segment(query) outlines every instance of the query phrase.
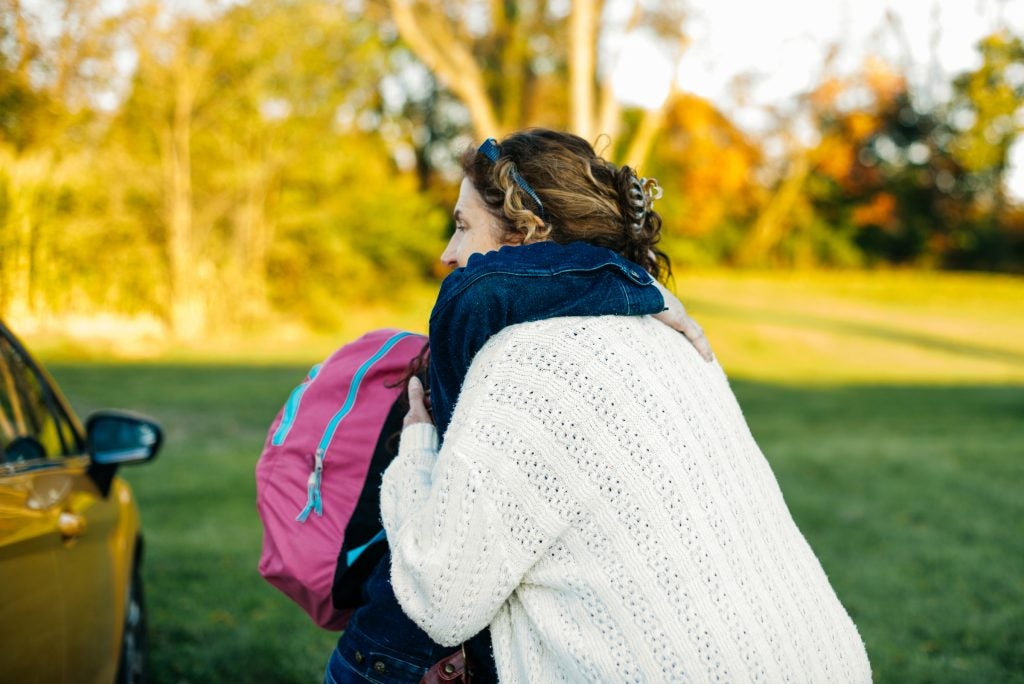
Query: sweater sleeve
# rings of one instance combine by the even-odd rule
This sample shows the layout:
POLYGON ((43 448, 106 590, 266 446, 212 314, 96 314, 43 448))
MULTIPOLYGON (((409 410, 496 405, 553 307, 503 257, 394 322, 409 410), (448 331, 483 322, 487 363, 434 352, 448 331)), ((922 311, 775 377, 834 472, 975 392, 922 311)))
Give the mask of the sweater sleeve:
POLYGON ((441 449, 433 425, 418 424, 407 427, 402 433, 398 455, 384 474, 381 493, 381 513, 392 554, 391 579, 395 594, 406 614, 439 644, 454 646, 484 630, 536 560, 551 546, 567 525, 531 484, 527 466, 521 461, 532 449, 515 411, 505 407, 500 420, 472 376, 488 373, 476 363, 467 379, 468 394, 460 398, 460 410, 441 449), (488 428, 478 429, 484 420, 488 428))

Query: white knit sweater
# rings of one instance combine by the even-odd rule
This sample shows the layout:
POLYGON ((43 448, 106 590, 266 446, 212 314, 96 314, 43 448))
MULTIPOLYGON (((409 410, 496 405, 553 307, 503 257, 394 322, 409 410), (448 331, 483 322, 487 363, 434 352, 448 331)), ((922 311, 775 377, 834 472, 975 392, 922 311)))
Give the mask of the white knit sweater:
POLYGON ((438 643, 454 646, 490 626, 499 675, 503 682, 869 682, 872 676, 864 645, 810 547, 792 520, 776 481, 749 430, 721 367, 703 361, 683 336, 649 317, 574 317, 515 325, 492 338, 473 360, 440 453, 434 426, 420 423, 403 430, 398 457, 385 473, 382 489, 382 517, 392 551, 392 584, 404 611, 438 643))

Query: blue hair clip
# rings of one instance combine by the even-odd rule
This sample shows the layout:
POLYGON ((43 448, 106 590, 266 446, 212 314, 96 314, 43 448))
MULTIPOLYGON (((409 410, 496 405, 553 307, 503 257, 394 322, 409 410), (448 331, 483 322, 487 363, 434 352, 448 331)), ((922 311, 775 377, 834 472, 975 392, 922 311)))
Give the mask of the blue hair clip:
MULTIPOLYGON (((514 168, 512 172, 513 179, 522 190, 534 201, 538 208, 542 220, 546 220, 544 209, 539 197, 533 189, 521 176, 514 168)), ((494 138, 489 138, 478 148, 478 152, 482 154, 493 163, 497 163, 500 156, 501 151, 499 146, 494 138)))

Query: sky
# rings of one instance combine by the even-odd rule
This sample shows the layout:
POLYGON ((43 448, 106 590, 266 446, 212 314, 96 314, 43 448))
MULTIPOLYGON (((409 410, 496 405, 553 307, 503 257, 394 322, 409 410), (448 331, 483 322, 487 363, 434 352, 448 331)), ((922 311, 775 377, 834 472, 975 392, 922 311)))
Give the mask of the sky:
MULTIPOLYGON (((978 40, 1002 24, 1018 35, 1024 35, 1024 0, 774 0, 694 0, 686 28, 693 40, 679 63, 676 75, 678 87, 713 101, 744 129, 759 133, 769 121, 764 107, 782 105, 820 80, 827 46, 836 43, 841 47, 833 66, 836 76, 855 72, 871 54, 907 68, 913 90, 926 100, 942 101, 949 96, 948 86, 953 75, 977 67, 981 60, 974 47, 978 40), (745 104, 738 103, 733 85, 738 76, 752 77, 745 104)), ((666 89, 672 68, 640 40, 623 52, 625 65, 620 64, 620 97, 635 104, 654 104, 666 89)), ((1024 135, 1011 151, 1012 168, 1007 179, 1007 190, 1014 198, 1024 202, 1024 135)))

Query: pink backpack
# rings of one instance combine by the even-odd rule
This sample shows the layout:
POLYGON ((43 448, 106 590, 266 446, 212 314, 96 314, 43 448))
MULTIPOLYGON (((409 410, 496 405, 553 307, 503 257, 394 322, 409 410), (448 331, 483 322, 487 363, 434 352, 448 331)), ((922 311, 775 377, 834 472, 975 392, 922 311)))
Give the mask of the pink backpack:
POLYGON ((301 606, 321 628, 342 630, 357 603, 360 585, 387 548, 379 520, 379 479, 394 453, 394 441, 388 438, 400 430, 403 412, 397 401, 403 387, 393 386, 406 372, 412 359, 420 354, 426 341, 425 336, 394 330, 376 330, 340 348, 324 362, 313 367, 304 382, 294 389, 272 424, 256 468, 257 506, 264 526, 263 547, 258 570, 264 578, 301 606), (334 584, 350 585, 342 593, 355 598, 342 606, 331 600, 334 584))

